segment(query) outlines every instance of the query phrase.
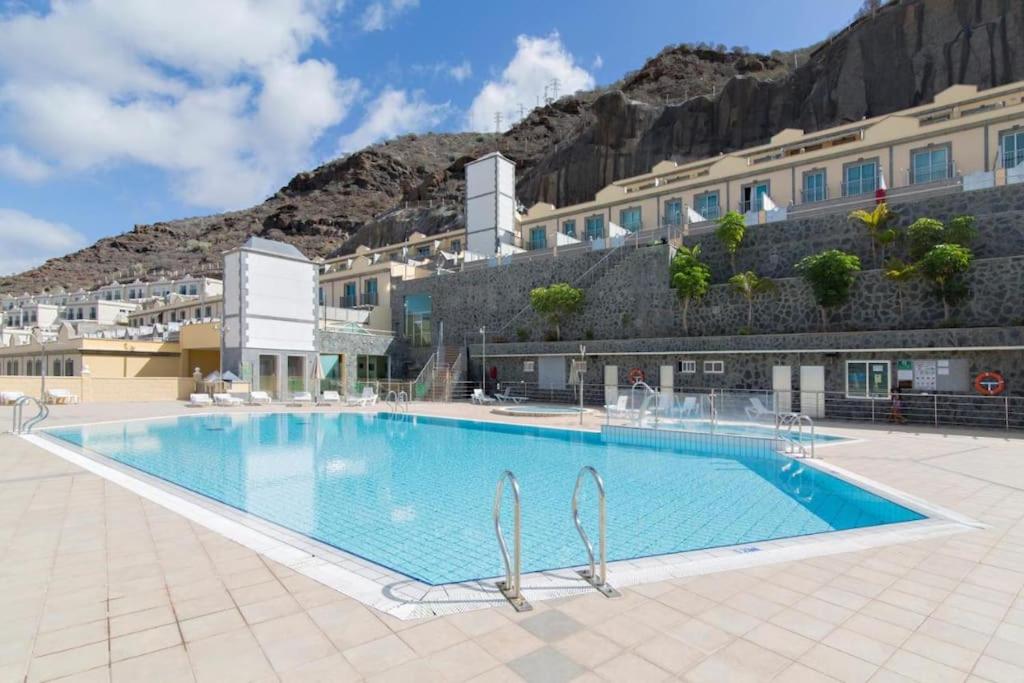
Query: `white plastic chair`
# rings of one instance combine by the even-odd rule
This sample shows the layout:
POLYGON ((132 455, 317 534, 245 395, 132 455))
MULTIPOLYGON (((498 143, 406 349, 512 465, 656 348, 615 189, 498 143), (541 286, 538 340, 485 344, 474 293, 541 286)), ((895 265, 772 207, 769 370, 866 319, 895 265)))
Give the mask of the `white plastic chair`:
POLYGON ((197 407, 212 406, 214 402, 208 394, 198 393, 190 394, 189 402, 185 405, 189 407, 197 407))
POLYGON ((482 405, 496 402, 494 398, 484 394, 483 389, 477 388, 472 391, 471 403, 482 405))

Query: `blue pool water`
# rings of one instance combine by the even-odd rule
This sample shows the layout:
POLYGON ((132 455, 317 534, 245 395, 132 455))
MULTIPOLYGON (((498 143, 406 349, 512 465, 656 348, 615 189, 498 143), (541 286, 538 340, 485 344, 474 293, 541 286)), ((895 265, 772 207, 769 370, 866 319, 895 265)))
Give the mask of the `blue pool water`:
MULTIPOLYGON (((776 433, 775 428, 769 425, 758 425, 724 422, 717 423, 713 430, 710 420, 696 419, 698 420, 671 420, 659 422, 656 428, 660 429, 706 433, 714 433, 767 438, 772 438, 776 433)), ((791 431, 783 431, 788 437, 803 443, 809 443, 813 440, 817 444, 825 444, 849 441, 848 438, 815 431, 812 439, 809 428, 805 427, 801 433, 795 428, 791 431)))
MULTIPOLYGON (((778 455, 744 456, 689 452, 605 443, 598 433, 418 417, 403 420, 365 414, 247 414, 239 413, 50 429, 49 434, 425 582, 435 584, 495 576, 503 572, 490 518, 496 479, 505 468, 513 469, 522 486, 523 571, 532 571, 584 564, 586 556, 572 523, 570 501, 577 473, 584 464, 596 467, 606 481, 610 561, 921 519, 920 515, 841 480, 778 455)), ((597 504, 589 484, 582 497, 582 516, 592 536, 597 504)))

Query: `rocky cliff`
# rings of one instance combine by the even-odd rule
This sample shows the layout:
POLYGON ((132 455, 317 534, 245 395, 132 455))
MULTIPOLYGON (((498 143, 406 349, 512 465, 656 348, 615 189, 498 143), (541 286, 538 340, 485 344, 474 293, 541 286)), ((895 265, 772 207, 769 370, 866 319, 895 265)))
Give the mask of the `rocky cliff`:
POLYGON ((300 175, 262 204, 244 211, 142 226, 16 276, 0 279, 0 291, 37 290, 52 284, 91 286, 116 277, 151 276, 164 272, 217 273, 222 252, 254 234, 290 242, 312 257, 350 252, 360 244, 377 245, 403 238, 415 229, 430 234, 461 225, 462 171, 467 160, 496 148, 517 162, 519 199, 527 205, 539 200, 562 204, 585 200, 613 180, 646 171, 663 159, 688 160, 759 144, 785 126, 814 130, 927 102, 951 83, 970 83, 984 88, 1024 79, 1024 3, 1020 0, 898 0, 857 21, 809 51, 763 55, 682 45, 667 48, 640 68, 608 88, 572 95, 538 108, 505 134, 432 134, 408 136, 373 146, 300 175))

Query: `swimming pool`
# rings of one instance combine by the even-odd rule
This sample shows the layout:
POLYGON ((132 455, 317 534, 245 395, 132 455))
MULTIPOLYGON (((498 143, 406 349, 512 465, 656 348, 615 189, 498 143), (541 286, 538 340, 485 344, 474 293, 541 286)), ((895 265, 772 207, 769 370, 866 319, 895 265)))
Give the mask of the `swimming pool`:
MULTIPOLYGON (((439 584, 496 576, 503 572, 490 515, 495 482, 503 469, 512 468, 522 485, 523 568, 526 572, 580 565, 587 559, 571 520, 570 499, 578 470, 592 464, 604 477, 607 489, 609 561, 923 519, 922 515, 823 472, 778 455, 744 456, 605 443, 599 433, 416 416, 310 413, 235 413, 48 429, 46 433, 429 584, 439 584)), ((597 503, 589 486, 580 500, 584 524, 592 528, 597 503)))

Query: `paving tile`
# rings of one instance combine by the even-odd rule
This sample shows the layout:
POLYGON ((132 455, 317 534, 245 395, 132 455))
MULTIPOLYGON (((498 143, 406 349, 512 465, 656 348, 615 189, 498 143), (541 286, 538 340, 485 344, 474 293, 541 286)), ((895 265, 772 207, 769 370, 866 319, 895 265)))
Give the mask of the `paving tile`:
POLYGON ((754 643, 791 659, 795 659, 810 649, 816 643, 810 639, 771 623, 766 622, 758 626, 746 634, 744 638, 754 643))
POLYGON ((556 609, 543 612, 518 622, 520 626, 545 642, 552 643, 580 631, 582 627, 580 623, 556 609))
POLYGON ((145 654, 170 647, 181 643, 181 636, 177 624, 170 624, 143 631, 140 631, 110 639, 110 657, 113 662, 145 654))
POLYGON ((705 652, 693 646, 687 646, 676 639, 665 635, 660 635, 655 638, 645 642, 634 648, 633 652, 648 661, 665 670, 677 675, 689 670, 695 666, 707 656, 705 652))
POLYGON ((584 669, 575 662, 550 646, 545 646, 508 662, 507 666, 525 680, 538 683, 557 683, 569 681, 584 673, 584 669))
POLYGON ((845 683, 860 683, 869 680, 878 669, 876 665, 825 645, 818 644, 799 658, 798 662, 845 683))
POLYGON ((799 663, 794 663, 785 669, 776 677, 772 679, 774 683, 834 683, 838 680, 799 663))
POLYGON ((711 653, 723 647, 734 639, 733 635, 698 619, 693 619, 667 631, 667 635, 705 653, 711 653))
POLYGON ((391 631, 381 620, 368 609, 356 603, 338 605, 332 604, 311 609, 307 613, 338 649, 343 651, 355 646, 389 635, 391 631))
POLYGON ((416 658, 415 652, 403 641, 396 635, 392 634, 351 648, 343 652, 345 657, 362 675, 367 676, 382 672, 416 658))
POLYGON ((914 653, 899 649, 885 664, 885 668, 913 679, 925 681, 932 683, 958 683, 966 679, 966 673, 914 653))
POLYGON ((821 643, 877 665, 883 664, 897 648, 893 645, 886 644, 855 631, 841 627, 831 632, 821 643))
POLYGON ((267 600, 240 605, 239 609, 246 622, 252 625, 281 617, 295 614, 303 611, 297 601, 289 595, 284 595, 267 600))
POLYGON ((196 679, 201 682, 209 681, 213 683, 230 679, 235 680, 253 680, 272 675, 273 670, 252 633, 243 628, 191 642, 187 646, 196 679))
POLYGON ((311 662, 288 671, 279 672, 278 677, 282 683, 353 683, 364 679, 341 653, 336 653, 323 659, 311 662))
POLYGON ((170 605, 163 605, 153 608, 109 618, 110 636, 115 637, 149 629, 175 622, 175 615, 170 605))
POLYGON ((108 634, 108 622, 104 619, 57 631, 52 631, 40 634, 36 639, 34 647, 34 655, 39 656, 107 640, 108 634))
POLYGON ((137 657, 115 662, 110 667, 112 683, 137 683, 141 681, 148 683, 176 683, 195 680, 188 657, 183 646, 177 646, 137 657))
POLYGON ((500 665, 499 661, 476 643, 471 641, 466 641, 432 654, 427 659, 427 663, 447 681, 464 681, 479 675, 500 665))
POLYGON ((34 658, 30 662, 28 670, 27 682, 44 681, 83 672, 94 668, 106 666, 109 662, 109 656, 107 642, 103 641, 34 658))
POLYGON ((632 653, 624 653, 617 656, 596 668, 595 672, 606 680, 617 681, 643 682, 668 680, 672 678, 671 673, 632 653))
POLYGON ((489 653, 503 663, 510 661, 544 646, 544 642, 517 624, 510 623, 474 640, 489 653))
POLYGON ((593 627, 595 631, 624 647, 630 647, 654 636, 660 631, 629 616, 623 614, 607 620, 593 627))
POLYGON ((307 615, 303 613, 267 621, 253 626, 252 630, 264 653, 277 672, 287 671, 325 658, 337 653, 336 649, 307 615))
POLYGON ((185 620, 179 623, 180 628, 186 642, 197 640, 243 627, 245 623, 240 612, 233 608, 185 620))

